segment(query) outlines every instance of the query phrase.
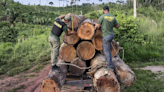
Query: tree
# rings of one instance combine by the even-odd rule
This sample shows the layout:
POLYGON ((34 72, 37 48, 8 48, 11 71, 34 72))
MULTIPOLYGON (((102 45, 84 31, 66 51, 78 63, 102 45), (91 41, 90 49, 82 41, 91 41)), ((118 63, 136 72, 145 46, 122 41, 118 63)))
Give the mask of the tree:
POLYGON ((54 3, 53 2, 50 2, 48 3, 52 6, 54 3))
MULTIPOLYGON (((8 20, 12 26, 15 26, 16 20, 18 17, 20 17, 18 18, 22 17, 22 14, 21 16, 19 11, 15 11, 13 7, 12 9, 7 9, 6 11, 8 18, 8 20)), ((22 20, 23 20, 23 19, 22 18, 22 20)))
POLYGON ((9 0, 2 0, 4 1, 0 1, 0 5, 2 5, 4 11, 5 9, 6 11, 7 3, 8 5, 7 1, 9 0))

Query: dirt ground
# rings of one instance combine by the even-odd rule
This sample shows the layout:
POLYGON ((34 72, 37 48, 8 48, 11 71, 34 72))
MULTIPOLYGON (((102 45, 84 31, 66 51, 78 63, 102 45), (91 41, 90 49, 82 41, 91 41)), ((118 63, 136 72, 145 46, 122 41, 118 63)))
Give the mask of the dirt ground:
MULTIPOLYGON (((26 87, 23 89, 16 90, 16 92, 41 92, 41 83, 46 76, 48 75, 49 71, 51 68, 51 64, 48 64, 50 65, 46 65, 39 73, 21 73, 15 76, 11 77, 5 77, 0 79, 0 92, 5 92, 9 90, 13 90, 12 89, 20 87, 20 85, 24 85, 26 87)), ((35 68, 33 68, 28 71, 31 71, 35 68)))

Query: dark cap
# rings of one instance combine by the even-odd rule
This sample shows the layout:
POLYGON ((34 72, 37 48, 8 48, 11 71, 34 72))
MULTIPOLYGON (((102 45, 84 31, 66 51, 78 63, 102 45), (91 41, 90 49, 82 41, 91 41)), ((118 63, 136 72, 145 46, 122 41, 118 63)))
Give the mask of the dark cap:
POLYGON ((109 7, 108 6, 104 6, 103 9, 104 10, 109 10, 109 7))

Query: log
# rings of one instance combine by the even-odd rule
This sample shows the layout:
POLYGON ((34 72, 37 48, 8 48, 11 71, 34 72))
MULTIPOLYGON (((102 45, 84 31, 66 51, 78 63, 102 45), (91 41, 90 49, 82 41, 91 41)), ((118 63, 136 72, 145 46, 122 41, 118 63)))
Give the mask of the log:
POLYGON ((63 42, 59 50, 59 57, 63 60, 67 62, 71 62, 72 60, 76 58, 77 54, 76 56, 76 51, 74 47, 66 44, 64 43, 63 42))
POLYGON ((99 19, 91 19, 92 22, 98 23, 99 19))
MULTIPOLYGON (((113 57, 117 55, 119 51, 119 43, 114 41, 113 39, 111 43, 110 44, 111 49, 110 47, 111 55, 111 57, 113 57)), ((103 50, 100 50, 100 51, 104 56, 103 50)))
POLYGON ((89 40, 93 38, 95 31, 95 29, 93 25, 95 24, 89 19, 85 19, 87 20, 84 20, 80 27, 79 26, 77 33, 78 31, 78 36, 82 39, 89 40))
MULTIPOLYGON (((69 45, 75 45, 80 39, 76 32, 76 30, 75 32, 74 30, 75 34, 67 36, 66 35, 65 33, 63 36, 63 42, 69 45)), ((69 34, 71 31, 68 31, 69 34)))
POLYGON ((80 25, 85 19, 86 18, 82 15, 74 15, 72 14, 69 16, 73 17, 73 21, 72 19, 73 23, 73 25, 72 27, 72 22, 69 22, 65 24, 68 26, 68 28, 72 30, 73 28, 75 32, 76 30, 77 32, 77 30, 80 25))
MULTIPOLYGON (((72 74, 75 76, 81 76, 85 71, 85 69, 80 69, 76 67, 72 66, 69 66, 70 72, 72 74)), ((86 67, 86 62, 82 60, 79 58, 75 58, 72 62, 71 60, 71 64, 74 64, 80 67, 86 67)))
POLYGON ((84 41, 79 44, 78 45, 76 51, 77 49, 77 53, 78 57, 79 57, 84 60, 89 60, 93 58, 95 54, 95 49, 92 43, 88 41, 84 41))
POLYGON ((41 88, 41 92, 60 92, 61 87, 62 87, 65 82, 65 81, 67 74, 67 66, 65 65, 59 65, 59 63, 65 63, 65 61, 60 59, 57 63, 57 65, 60 69, 59 68, 60 72, 53 71, 51 72, 50 73, 45 79, 46 80, 43 80, 41 88))
POLYGON ((116 55, 116 56, 112 58, 113 63, 115 67, 115 69, 118 79, 121 85, 122 84, 125 86, 130 86, 134 84, 136 78, 135 74, 127 64, 125 64, 125 62, 118 56, 120 55, 116 55))
POLYGON ((96 30, 96 33, 93 38, 92 41, 95 48, 97 50, 101 51, 102 49, 102 43, 103 45, 102 40, 102 34, 101 30, 96 30))
MULTIPOLYGON (((94 85, 97 89, 98 92, 120 92, 120 86, 114 73, 112 73, 114 72, 105 68, 101 68, 94 73, 94 77, 93 81, 94 85)), ((105 57, 101 54, 97 54, 91 61, 91 67, 94 68, 99 65, 100 65, 104 64, 105 60, 105 57)))
POLYGON ((98 92, 120 92, 120 86, 114 73, 114 72, 105 68, 102 68, 97 71, 96 72, 94 75, 94 77, 93 81, 94 85, 97 89, 98 92))

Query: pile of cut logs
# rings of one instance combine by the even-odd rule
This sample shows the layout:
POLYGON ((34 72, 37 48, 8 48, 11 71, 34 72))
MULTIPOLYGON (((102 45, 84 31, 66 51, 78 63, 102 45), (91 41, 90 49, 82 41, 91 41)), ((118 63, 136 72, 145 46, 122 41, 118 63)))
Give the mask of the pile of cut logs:
MULTIPOLYGON (((63 38, 63 42, 60 48, 59 53, 59 59, 58 63, 64 63, 73 64, 83 68, 84 67, 91 67, 91 69, 93 69, 100 65, 103 65, 106 60, 103 54, 102 47, 102 36, 101 29, 97 30, 95 30, 95 24, 99 21, 96 19, 93 20, 89 19, 85 19, 85 17, 81 15, 71 15, 73 19, 73 22, 67 23, 67 25, 70 30, 68 32, 70 33, 73 29, 75 33, 75 34, 68 36, 64 35, 63 38)), ((110 45, 111 45, 111 49, 112 61, 115 67, 114 71, 106 69, 107 68, 102 67, 98 69, 94 72, 93 77, 93 81, 94 85, 97 89, 98 92, 120 92, 120 85, 129 86, 130 86, 134 83, 135 79, 135 75, 134 73, 128 65, 126 65, 124 61, 120 58, 118 54, 119 50, 119 43, 113 40, 110 45)), ((55 81, 55 84, 53 84, 56 90, 55 92, 59 92, 59 90, 62 86, 63 85, 68 72, 75 76, 82 76, 85 72, 86 74, 86 69, 80 69, 74 66, 69 66, 68 69, 66 65, 57 65, 59 66, 62 73, 58 73, 58 72, 51 74, 48 75, 46 79, 50 79, 55 81)), ((50 85, 49 83, 49 87, 50 89, 50 85)), ((45 92, 47 91, 43 91, 41 92, 45 92)), ((41 86, 44 87, 46 86, 41 86)))

